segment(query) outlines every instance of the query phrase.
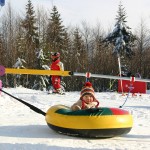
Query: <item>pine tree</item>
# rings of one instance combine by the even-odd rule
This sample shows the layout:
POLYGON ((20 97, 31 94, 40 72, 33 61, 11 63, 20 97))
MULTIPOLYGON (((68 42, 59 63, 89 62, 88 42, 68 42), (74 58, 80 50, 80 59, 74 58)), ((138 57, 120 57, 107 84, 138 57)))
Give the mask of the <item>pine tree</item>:
POLYGON ((135 53, 132 50, 133 45, 135 40, 135 37, 130 30, 131 28, 126 25, 126 14, 125 10, 120 2, 119 7, 118 14, 116 18, 117 21, 116 22, 115 27, 112 33, 111 33, 106 37, 105 42, 109 43, 107 44, 112 43, 114 46, 113 53, 115 53, 120 56, 122 56, 127 55, 125 56, 130 57, 135 53))
MULTIPOLYGON (((35 78, 33 87, 31 88, 38 90, 43 90, 47 88, 45 87, 47 87, 49 83, 48 80, 48 76, 45 76, 37 75, 35 78)), ((38 69, 42 69, 43 71, 43 67, 44 68, 44 70, 46 65, 44 64, 46 59, 44 53, 42 49, 39 49, 36 53, 37 61, 37 65, 38 69)))
POLYGON ((19 18, 18 23, 17 22, 18 28, 16 30, 16 42, 17 56, 18 57, 25 59, 27 58, 25 58, 26 54, 26 42, 27 44, 25 37, 25 32, 21 25, 20 26, 21 18, 19 18))
POLYGON ((61 58, 63 61, 65 68, 71 69, 72 68, 68 68, 70 64, 68 63, 72 63, 70 61, 70 53, 72 45, 72 43, 68 33, 65 31, 64 36, 63 43, 61 51, 61 58))
POLYGON ((35 68, 36 64, 35 65, 36 60, 35 51, 38 47, 39 49, 39 43, 37 31, 38 28, 36 26, 36 19, 34 13, 35 15, 35 12, 33 6, 31 2, 31 0, 28 0, 28 4, 26 6, 26 16, 24 20, 23 19, 21 27, 22 26, 24 30, 24 39, 26 42, 26 46, 25 57, 24 55, 26 62, 27 60, 28 68, 30 64, 30 67, 35 68))
POLYGON ((79 71, 84 71, 82 70, 86 67, 83 65, 85 65, 84 61, 86 57, 85 48, 84 42, 80 33, 79 34, 79 30, 80 29, 76 28, 73 34, 73 43, 72 41, 73 45, 73 50, 72 52, 74 61, 72 61, 77 63, 73 65, 77 65, 73 67, 80 70, 77 71, 81 70, 79 71))
MULTIPOLYGON (((70 52, 71 56, 71 61, 72 59, 71 65, 71 69, 78 72, 84 72, 86 67, 87 67, 86 64, 85 60, 86 60, 87 53, 84 51, 86 50, 82 36, 80 33, 78 28, 76 28, 73 33, 72 47, 72 51, 70 52)), ((80 86, 82 86, 81 82, 83 79, 82 77, 78 77, 78 78, 72 80, 72 85, 74 90, 77 89, 75 90, 79 90, 83 87, 80 86), (75 84, 74 82, 75 80, 75 84)))
POLYGON ((127 69, 126 61, 125 60, 125 56, 127 56, 127 58, 131 58, 134 53, 132 49, 134 45, 135 37, 130 30, 131 28, 126 25, 126 13, 120 1, 119 7, 118 14, 116 18, 117 21, 116 22, 115 27, 112 33, 109 34, 104 41, 109 44, 111 44, 110 43, 114 45, 113 52, 115 55, 116 53, 118 58, 119 70, 121 76, 121 69, 122 67, 127 69), (120 58, 121 58, 123 63, 121 66, 121 62, 120 58))
MULTIPOLYGON (((25 81, 26 80, 24 75, 18 74, 14 76, 13 75, 14 81, 14 87, 22 85, 26 84, 24 83, 25 81)), ((24 64, 26 64, 25 60, 18 57, 15 64, 14 63, 13 68, 20 69, 21 69, 25 68, 24 64)))
POLYGON ((62 24, 62 23, 59 12, 58 11, 56 6, 54 6, 52 10, 52 11, 49 22, 47 30, 47 37, 48 49, 51 51, 55 52, 59 51, 61 54, 61 50, 63 46, 63 44, 65 33, 65 28, 62 24))

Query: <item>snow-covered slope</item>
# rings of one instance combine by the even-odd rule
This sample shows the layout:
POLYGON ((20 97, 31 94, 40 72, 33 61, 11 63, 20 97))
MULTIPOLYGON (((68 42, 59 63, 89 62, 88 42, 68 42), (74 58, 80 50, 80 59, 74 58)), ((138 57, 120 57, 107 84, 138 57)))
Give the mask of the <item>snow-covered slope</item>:
MULTIPOLYGON (((44 116, 36 113, 21 103, 3 93, 2 93, 0 97, 0 150, 77 150, 85 150, 89 149, 94 150, 106 149, 113 150, 122 150, 126 149, 131 150, 142 150, 140 149, 148 150, 150 146, 150 93, 148 94, 138 95, 133 97, 130 95, 123 109, 129 110, 133 115, 134 120, 134 124, 132 130, 126 135, 119 137, 104 139, 88 139, 73 137, 68 136, 57 133, 49 128, 46 123, 44 116)), ((45 112, 53 105, 58 104, 63 104, 69 106, 71 106, 75 101, 79 99, 80 93, 78 92, 67 92, 66 95, 47 95, 46 92, 32 90, 18 87, 20 88, 12 88, 2 89, 25 101, 41 109, 45 112)), ((105 93, 96 93, 96 97, 100 102, 101 107, 118 107, 124 103, 126 96, 123 96, 120 94, 112 92, 110 94, 109 92, 105 93)))

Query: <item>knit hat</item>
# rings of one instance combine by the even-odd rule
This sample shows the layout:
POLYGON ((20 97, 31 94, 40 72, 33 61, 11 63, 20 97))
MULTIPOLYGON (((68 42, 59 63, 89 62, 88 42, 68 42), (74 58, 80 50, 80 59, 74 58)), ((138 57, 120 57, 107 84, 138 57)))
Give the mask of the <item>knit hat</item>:
POLYGON ((94 90, 91 83, 90 82, 86 82, 81 91, 80 99, 82 99, 83 96, 87 94, 91 94, 95 100, 95 95, 94 90))

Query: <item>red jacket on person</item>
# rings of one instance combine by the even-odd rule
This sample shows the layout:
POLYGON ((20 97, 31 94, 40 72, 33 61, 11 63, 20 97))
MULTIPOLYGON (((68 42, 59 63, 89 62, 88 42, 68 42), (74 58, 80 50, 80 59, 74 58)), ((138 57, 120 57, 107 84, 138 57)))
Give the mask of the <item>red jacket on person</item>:
MULTIPOLYGON (((59 61, 61 60, 59 59, 58 58, 55 62, 54 60, 50 66, 51 71, 52 70, 56 70, 61 71, 62 70, 63 72, 64 68, 63 63, 59 61)), ((60 85, 61 79, 61 77, 56 75, 52 75, 51 77, 53 88, 56 90, 61 88, 61 83, 60 85)))

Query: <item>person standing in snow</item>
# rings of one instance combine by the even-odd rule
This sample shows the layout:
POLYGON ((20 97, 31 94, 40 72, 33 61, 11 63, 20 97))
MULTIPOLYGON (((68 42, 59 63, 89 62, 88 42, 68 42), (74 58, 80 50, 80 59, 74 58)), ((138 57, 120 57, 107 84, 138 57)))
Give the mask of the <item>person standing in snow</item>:
MULTIPOLYGON (((64 71, 64 66, 62 62, 60 60, 60 53, 58 52, 51 52, 51 56, 52 62, 50 66, 50 68, 51 70, 64 71)), ((61 85, 61 76, 53 75, 51 77, 50 75, 50 80, 52 84, 54 91, 53 89, 53 93, 58 93, 62 94, 63 90, 62 92, 61 85)))
POLYGON ((81 91, 80 99, 75 103, 71 106, 71 110, 74 111, 84 109, 97 108, 99 106, 99 102, 95 97, 94 89, 93 88, 91 83, 90 82, 86 82, 81 91))

